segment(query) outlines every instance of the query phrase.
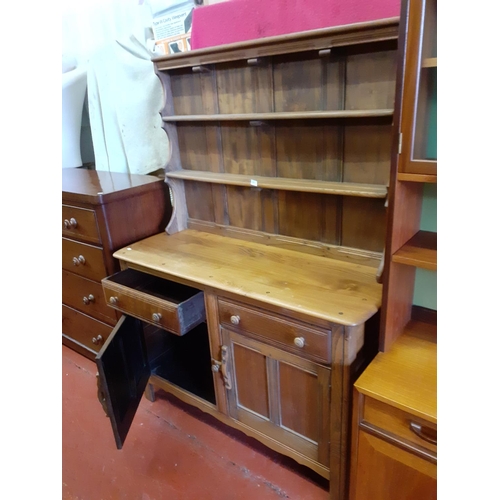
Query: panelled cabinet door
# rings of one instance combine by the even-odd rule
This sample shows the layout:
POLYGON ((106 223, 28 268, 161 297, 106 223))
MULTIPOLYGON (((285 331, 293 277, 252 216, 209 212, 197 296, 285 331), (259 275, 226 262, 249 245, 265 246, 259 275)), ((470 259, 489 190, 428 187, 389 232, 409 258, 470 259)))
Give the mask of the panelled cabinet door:
POLYGON ((98 395, 104 410, 110 419, 116 443, 118 449, 122 448, 124 442, 151 374, 143 331, 142 321, 129 316, 122 316, 95 359, 98 370, 98 395))
POLYGON ((222 329, 223 342, 228 347, 228 357, 226 374, 230 381, 231 388, 227 391, 230 416, 260 432, 296 450, 305 456, 328 467, 329 462, 329 389, 330 369, 315 363, 228 330, 222 329))
POLYGON ((368 433, 359 431, 356 477, 351 494, 352 500, 437 500, 437 465, 397 446, 368 433))

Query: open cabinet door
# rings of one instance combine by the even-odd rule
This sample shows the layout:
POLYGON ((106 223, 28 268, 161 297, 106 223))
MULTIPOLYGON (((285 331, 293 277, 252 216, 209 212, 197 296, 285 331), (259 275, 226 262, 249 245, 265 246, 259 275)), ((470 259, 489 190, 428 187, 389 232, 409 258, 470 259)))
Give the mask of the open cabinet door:
POLYGON ((117 447, 121 449, 126 437, 149 379, 151 371, 148 360, 142 322, 134 317, 122 316, 95 359, 98 370, 98 396, 107 415, 110 419, 117 447))

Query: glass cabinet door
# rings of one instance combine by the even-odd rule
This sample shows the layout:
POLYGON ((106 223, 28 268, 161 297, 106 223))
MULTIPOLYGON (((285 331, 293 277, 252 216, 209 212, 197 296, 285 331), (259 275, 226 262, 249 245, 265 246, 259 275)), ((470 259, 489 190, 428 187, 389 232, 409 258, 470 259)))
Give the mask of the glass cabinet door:
POLYGON ((406 52, 406 64, 403 94, 402 123, 401 129, 402 135, 402 144, 399 171, 408 173, 437 175, 437 0, 411 0, 408 33, 408 42, 406 52))

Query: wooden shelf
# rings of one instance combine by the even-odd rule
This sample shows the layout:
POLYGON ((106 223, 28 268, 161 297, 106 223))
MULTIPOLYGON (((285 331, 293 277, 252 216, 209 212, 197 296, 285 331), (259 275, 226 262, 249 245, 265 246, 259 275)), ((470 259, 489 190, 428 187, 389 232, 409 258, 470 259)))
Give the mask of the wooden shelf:
POLYGON ((437 270, 437 233, 426 231, 419 231, 392 256, 392 261, 398 263, 404 264, 434 271, 437 270))
POLYGON ((417 182, 430 183, 437 183, 437 175, 429 174, 423 174, 403 173, 397 173, 397 181, 417 182))
POLYGON ((436 67, 437 69, 437 57, 433 57, 435 58, 427 58, 423 59, 422 64, 422 68, 431 68, 436 67))
POLYGON ((254 176, 237 174, 219 173, 201 171, 181 170, 180 171, 166 172, 166 177, 169 178, 238 186, 305 192, 374 198, 385 198, 387 194, 387 189, 386 185, 364 184, 315 180, 283 178, 276 178, 261 176, 254 176))
POLYGON ((240 113, 218 114, 196 115, 175 115, 162 117, 164 122, 180 122, 203 121, 257 121, 280 120, 324 119, 372 118, 385 117, 393 117, 393 109, 375 109, 373 110, 347 110, 325 111, 295 112, 279 112, 257 113, 240 113))

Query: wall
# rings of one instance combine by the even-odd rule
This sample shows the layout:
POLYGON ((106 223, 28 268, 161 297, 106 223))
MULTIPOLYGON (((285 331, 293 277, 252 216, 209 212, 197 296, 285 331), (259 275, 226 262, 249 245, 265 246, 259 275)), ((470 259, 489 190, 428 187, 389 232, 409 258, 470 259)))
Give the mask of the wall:
MULTIPOLYGON (((413 303, 419 306, 437 310, 437 272, 423 269, 417 269, 415 282, 413 303)), ((437 184, 426 184, 424 187, 424 193, 421 219, 420 230, 437 232, 437 184)))

